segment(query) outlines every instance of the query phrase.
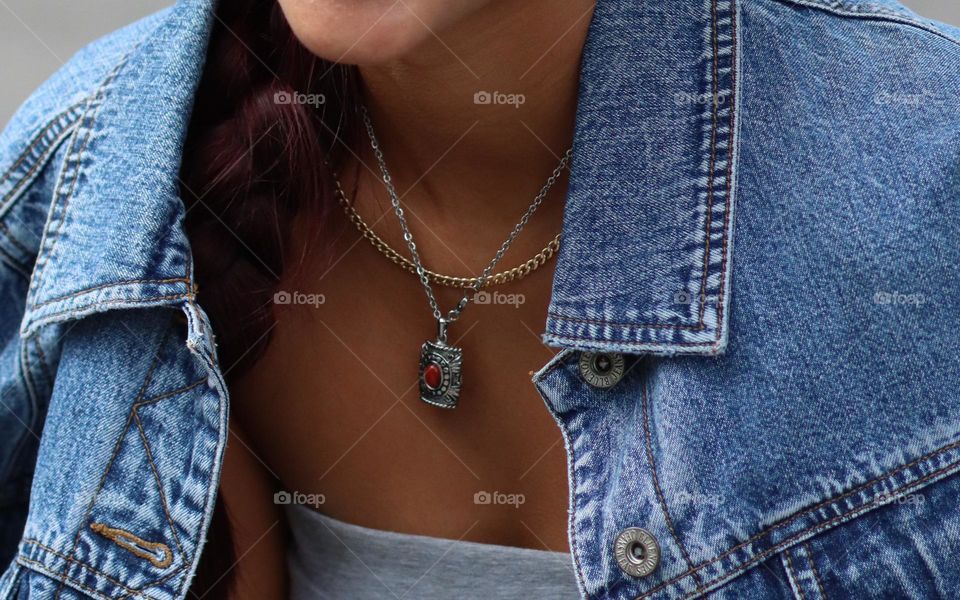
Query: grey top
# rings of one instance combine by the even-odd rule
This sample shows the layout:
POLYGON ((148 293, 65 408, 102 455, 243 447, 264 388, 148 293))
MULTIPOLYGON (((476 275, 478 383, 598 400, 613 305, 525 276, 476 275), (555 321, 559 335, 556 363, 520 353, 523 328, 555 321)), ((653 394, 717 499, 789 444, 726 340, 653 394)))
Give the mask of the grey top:
POLYGON ((291 600, 350 599, 356 600, 389 598, 419 600, 450 599, 509 599, 526 598, 573 599, 579 597, 570 554, 437 538, 371 529, 335 520, 303 505, 289 504, 285 508, 292 533, 292 541, 287 554, 291 600))

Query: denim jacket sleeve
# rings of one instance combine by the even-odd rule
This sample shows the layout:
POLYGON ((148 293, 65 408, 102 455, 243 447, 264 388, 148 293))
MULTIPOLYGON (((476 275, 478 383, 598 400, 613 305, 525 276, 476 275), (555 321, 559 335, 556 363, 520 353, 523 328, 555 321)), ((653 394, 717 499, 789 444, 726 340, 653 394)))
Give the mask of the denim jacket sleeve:
MULTIPOLYGON (((83 52, 67 64, 34 93, 19 110, 0 136, 0 293, 4 299, 0 306, 0 385, 3 405, 0 411, 0 511, 5 516, 0 522, 0 560, 6 562, 12 555, 23 528, 32 472, 51 383, 51 366, 37 339, 20 335, 20 328, 26 309, 27 295, 44 232, 52 199, 58 186, 58 177, 66 157, 65 142, 76 130, 99 79, 106 75, 104 66, 116 52, 104 52, 102 43, 83 52)), ((117 51, 124 43, 116 43, 117 51)))
POLYGON ((0 554, 0 563, 6 564, 12 556, 23 529, 34 464, 53 382, 52 375, 57 356, 47 356, 39 334, 23 335, 22 327, 35 266, 47 227, 53 198, 66 182, 61 180, 66 161, 70 159, 69 143, 114 69, 163 14, 158 13, 95 42, 78 53, 29 97, 0 134, 0 298, 0 438, 0 554))
POLYGON ((0 561, 6 566, 0 582, 1 598, 184 597, 197 564, 214 504, 227 431, 226 387, 217 366, 214 337, 204 311, 196 304, 189 245, 181 225, 185 210, 178 189, 179 154, 204 60, 212 14, 207 1, 186 0, 93 43, 73 58, 28 99, 0 137, 0 431, 0 561))

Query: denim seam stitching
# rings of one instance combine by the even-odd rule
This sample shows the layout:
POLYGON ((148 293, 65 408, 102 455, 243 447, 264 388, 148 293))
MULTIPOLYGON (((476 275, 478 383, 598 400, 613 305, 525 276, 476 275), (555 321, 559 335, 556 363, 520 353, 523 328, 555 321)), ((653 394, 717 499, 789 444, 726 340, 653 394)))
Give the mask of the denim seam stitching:
POLYGON ((726 294, 727 275, 730 250, 728 246, 729 239, 732 235, 731 214, 734 209, 733 196, 733 167, 736 154, 737 132, 737 119, 739 74, 737 70, 739 66, 738 23, 739 0, 730 0, 730 33, 731 37, 730 48, 730 83, 731 95, 734 99, 730 106, 730 114, 727 126, 728 131, 727 166, 725 188, 726 193, 722 236, 720 276, 717 315, 717 334, 715 342, 718 348, 723 332, 724 317, 726 294))
POLYGON ((150 445, 148 441, 139 416, 139 407, 134 405, 133 410, 134 416, 134 421, 136 425, 145 450, 146 455, 158 487, 162 507, 164 514, 172 533, 179 552, 183 558, 186 554, 182 545, 169 509, 166 492, 158 469, 153 458, 153 454, 150 445))
MULTIPOLYGON (((126 593, 121 600, 133 597, 143 598, 145 600, 156 600, 155 596, 148 595, 145 590, 166 580, 182 571, 185 567, 181 566, 163 578, 152 584, 137 588, 130 588, 115 580, 106 574, 83 562, 64 555, 34 540, 25 539, 24 542, 38 547, 69 563, 73 563, 82 568, 91 572, 95 575, 103 577, 109 582, 117 586, 126 593)), ((51 569, 43 563, 26 557, 21 554, 16 557, 16 561, 21 563, 26 569, 38 572, 52 579, 58 578, 51 569)), ((105 600, 110 600, 108 596, 95 589, 90 587, 74 578, 68 576, 67 580, 79 588, 105 600)))
MULTIPOLYGON (((575 575, 584 594, 586 600, 590 600, 591 596, 587 590, 586 580, 583 574, 583 569, 577 546, 575 516, 578 491, 578 484, 577 471, 575 466, 576 454, 570 441, 568 428, 554 412, 547 402, 547 407, 561 431, 565 450, 568 454, 567 459, 567 470, 569 482, 570 508, 568 512, 568 536, 570 540, 570 550, 575 567, 575 575)), ((548 372, 557 368, 566 361, 566 357, 562 357, 551 366, 548 372)), ((546 377, 546 373, 542 373, 540 380, 546 377)), ((538 393, 542 394, 537 386, 538 393)))
MULTIPOLYGON (((68 107, 49 120, 34 136, 29 144, 19 155, 15 161, 0 177, 0 185, 6 182, 13 177, 13 173, 26 161, 36 148, 40 146, 48 131, 52 130, 56 124, 70 112, 86 102, 86 98, 68 107)), ((41 153, 41 155, 46 151, 46 147, 41 153)))
MULTIPOLYGON (((656 342, 634 341, 619 341, 615 343, 630 346, 678 346, 701 347, 710 347, 714 348, 718 347, 718 340, 709 340, 702 342, 656 342)), ((576 342, 586 341, 587 342, 596 342, 596 338, 589 338, 557 334, 550 334, 550 337, 560 340, 566 340, 576 342)))
POLYGON ((767 531, 782 527, 796 520, 829 504, 843 500, 881 481, 939 455, 960 447, 960 441, 955 441, 916 459, 906 464, 887 472, 853 488, 842 494, 823 501, 817 504, 802 510, 772 525, 766 530, 754 536, 745 542, 739 544, 723 555, 719 556, 715 560, 722 558, 764 536, 767 531))
POLYGON ((797 600, 806 600, 806 598, 802 584, 794 567, 790 548, 783 553, 785 571, 786 571, 789 580, 795 587, 799 597, 797 600))
MULTIPOLYGON (((133 305, 165 300, 191 298, 192 294, 188 292, 183 293, 138 299, 130 299, 120 298, 112 300, 102 301, 96 304, 96 306, 103 306, 126 303, 133 305)), ((43 315, 42 318, 46 320, 64 315, 81 314, 84 307, 79 308, 71 308, 43 315)))
MULTIPOLYGON (((35 269, 36 273, 34 295, 38 296, 41 292, 47 265, 55 252, 61 228, 67 219, 70 200, 74 192, 82 170, 81 159, 93 135, 94 126, 106 96, 106 90, 122 70, 133 50, 130 50, 118 63, 101 83, 88 101, 73 135, 79 134, 81 128, 78 124, 87 122, 83 141, 75 153, 69 150, 64 162, 65 167, 73 158, 77 163, 72 169, 73 173, 69 175, 64 171, 56 186, 51 204, 50 215, 54 214, 55 204, 60 204, 60 216, 50 233, 49 239, 50 247, 44 250, 42 241, 40 250, 42 255, 35 269), (61 187, 68 176, 71 180, 68 190, 63 195, 61 187)), ((72 146, 78 141, 74 139, 72 146)), ((47 237, 45 232, 44 243, 47 237)))
MULTIPOLYGON (((60 577, 54 575, 53 571, 48 568, 42 563, 19 555, 16 559, 24 568, 32 570, 53 579, 60 577)), ((110 600, 108 596, 104 595, 100 591, 90 587, 72 578, 68 578, 72 585, 87 593, 92 594, 94 598, 105 600, 110 600)), ((57 598, 61 592, 60 588, 57 589, 57 598)), ((80 567, 86 567, 81 564, 80 567)), ((148 600, 151 600, 148 596, 148 600)))
POLYGON ((67 133, 71 133, 73 128, 84 113, 79 110, 83 105, 89 102, 91 98, 84 98, 57 115, 41 129, 28 146, 20 155, 14 164, 5 172, 0 180, 1 185, 13 177, 13 173, 31 157, 52 130, 56 132, 53 138, 43 149, 28 170, 0 200, 0 213, 4 212, 7 206, 11 204, 22 187, 49 159, 67 133), (71 115, 75 110, 77 115, 71 115))
POLYGON ((27 267, 21 263, 6 250, 0 246, 0 261, 25 278, 29 283, 29 273, 27 267))
MULTIPOLYGON (((24 538, 23 543, 30 545, 36 546, 44 551, 53 555, 69 563, 75 563, 96 575, 102 577, 106 580, 127 592, 136 592, 135 588, 130 588, 118 580, 86 563, 70 557, 48 546, 33 538, 24 538)), ((44 567, 45 569, 50 570, 49 566, 41 562, 26 557, 21 554, 17 559, 23 559, 44 567)), ((74 579, 74 583, 80 583, 74 579)))
POLYGON ((820 596, 820 600, 828 600, 819 571, 815 563, 812 550, 808 540, 801 546, 804 550, 805 556, 815 580, 820 596))
MULTIPOLYGON (((805 515, 842 500, 884 480, 888 480, 897 474, 918 464, 960 447, 960 441, 955 441, 906 464, 896 468, 840 495, 829 499, 794 514, 770 526, 747 540, 732 547, 714 558, 697 565, 696 570, 711 566, 744 547, 775 532, 787 524, 805 515)), ((780 550, 807 534, 830 526, 834 523, 876 508, 870 504, 861 504, 848 511, 821 523, 812 525, 806 529, 751 558, 735 569, 706 584, 708 586, 738 573, 770 554, 780 550)), ((895 488, 891 492, 896 492, 920 485, 935 477, 960 467, 959 459, 924 476, 895 488)), ((690 575, 693 571, 688 571, 671 578, 638 596, 633 600, 642 600, 690 575)))
POLYGON ((96 285, 37 303, 32 303, 30 306, 32 310, 40 308, 49 304, 69 299, 91 292, 118 286, 133 284, 153 284, 180 283, 191 283, 186 277, 177 277, 175 278, 151 279, 139 279, 125 280, 96 285))
MULTIPOLYGON (((828 520, 801 531, 787 539, 758 554, 736 568, 722 575, 707 583, 708 586, 727 580, 752 567, 756 563, 770 555, 773 555, 809 534, 815 534, 822 530, 830 529, 835 523, 845 521, 848 517, 853 518, 877 508, 869 503, 861 505, 828 520)), ((895 492, 918 486, 933 478, 960 466, 960 459, 919 479, 903 486, 894 489, 895 492)), ((688 600, 696 595, 688 595, 681 600, 688 600)))
MULTIPOLYGON (((726 285, 726 275, 728 259, 727 248, 732 191, 733 149, 736 143, 735 126, 737 100, 736 95, 738 43, 737 38, 736 0, 730 0, 731 38, 729 46, 731 50, 730 63, 730 85, 732 101, 727 126, 728 137, 727 148, 727 169, 725 187, 720 273, 717 309, 718 314, 716 337, 712 343, 717 345, 721 339, 726 285)), ((709 258, 710 228, 714 224, 713 206, 715 167, 711 166, 708 170, 708 203, 705 220, 704 267, 701 284, 699 316, 697 325, 674 325, 659 323, 623 323, 597 319, 587 319, 562 315, 553 310, 547 311, 550 317, 566 321, 640 329, 650 328, 689 331, 703 331, 707 329, 703 321, 705 309, 705 287, 709 272, 709 258)), ((715 93, 719 94, 719 54, 717 0, 712 0, 712 31, 714 75, 712 83, 715 93)), ((711 115, 714 122, 711 129, 711 165, 715 164, 717 149, 716 136, 719 125, 719 106, 715 101, 711 115)), ((648 344, 659 346, 692 345, 709 345, 708 343, 660 342, 652 342, 648 344)), ((591 339, 556 335, 554 337, 568 339, 572 341, 595 341, 591 339)))
MULTIPOLYGON (((135 403, 134 410, 138 410, 140 407, 158 402, 191 390, 205 383, 206 379, 204 378, 181 387, 135 403)), ((166 575, 152 582, 147 583, 122 598, 127 598, 133 595, 137 592, 157 586, 176 576, 190 564, 191 560, 184 560, 181 565, 166 575)), ((186 559, 186 553, 183 549, 175 531, 174 536, 182 556, 186 559)), ((168 520, 172 529, 174 526, 168 512, 168 520)), ((164 504, 164 511, 168 507, 164 504)))
POLYGON ((185 563, 166 575, 135 590, 128 592, 125 596, 121 596, 120 600, 125 600, 128 598, 135 596, 141 596, 145 595, 144 590, 161 585, 179 574, 186 569, 189 563, 185 563))
POLYGON ((652 451, 652 443, 649 417, 650 405, 646 381, 643 381, 641 385, 643 420, 643 425, 647 463, 650 470, 653 483, 660 507, 671 535, 681 552, 688 569, 693 570, 692 574, 698 591, 703 594, 703 583, 699 575, 694 569, 693 563, 683 543, 676 532, 659 480, 652 451))
MULTIPOLYGON (((570 479, 574 498, 579 495, 578 488, 578 479, 575 464, 575 452, 572 444, 569 444, 568 475, 570 479)), ((583 566, 580 558, 576 540, 574 535, 571 535, 571 551, 576 566, 577 576, 585 593, 587 589, 586 580, 583 574, 583 566)), ((572 534, 576 532, 575 511, 570 511, 568 518, 568 525, 572 534)), ((565 440, 568 439, 569 433, 565 425, 561 424, 565 440)), ((587 600, 592 597, 587 593, 587 600)))
MULTIPOLYGON (((130 427, 134 412, 131 408, 124 426, 117 438, 110 458, 100 478, 96 489, 89 503, 83 519, 75 534, 73 543, 68 556, 74 557, 81 534, 85 528, 83 524, 89 521, 91 514, 111 468, 120 451, 124 439, 130 427)), ((134 404, 143 398, 149 385, 152 380, 153 374, 160 361, 163 343, 166 338, 166 331, 161 336, 161 341, 136 397, 134 404)), ((54 600, 59 600, 64 585, 68 575, 68 570, 66 565, 63 570, 61 582, 57 589, 54 600)))
POLYGON ((29 256, 31 253, 25 246, 25 245, 16 238, 4 222, 0 219, 0 234, 3 234, 4 238, 8 239, 13 246, 24 254, 29 256))
MULTIPOLYGON (((160 585, 183 571, 191 562, 186 560, 177 568, 156 580, 145 584, 139 588, 131 588, 98 571, 93 567, 77 559, 60 553, 50 548, 44 548, 67 561, 77 564, 101 575, 128 593, 121 598, 128 598, 132 596, 144 596, 149 599, 153 597, 145 594, 143 590, 160 585)), ((190 390, 204 383, 204 378, 187 385, 137 402, 131 411, 131 417, 134 410, 142 406, 155 403, 190 390)), ((113 454, 104 473, 91 504, 91 508, 97 497, 105 479, 119 451, 119 446, 129 430, 130 422, 130 415, 128 420, 119 438, 113 454)), ((61 576, 65 580, 69 580, 78 585, 82 585, 73 578, 61 576)), ((63 580, 57 592, 57 598, 62 590, 63 580)), ((152 368, 156 366, 156 361, 152 366, 148 378, 152 376, 152 368)), ((76 542, 71 553, 75 552, 76 542)), ((31 542, 37 545, 43 546, 37 542, 31 542)), ((186 556, 182 549, 181 555, 186 556)), ((85 520, 89 518, 89 512, 85 520)), ((80 532, 78 529, 77 539, 80 532)), ((162 338, 166 340, 166 335, 162 338)))
MULTIPOLYGON (((211 373, 188 387, 194 387, 208 383, 210 379, 216 377, 217 381, 209 384, 215 390, 218 403, 218 415, 217 442, 214 452, 214 470, 216 479, 222 471, 222 461, 229 433, 229 425, 227 421, 228 403, 228 394, 217 364, 206 357, 206 353, 200 353, 211 373)), ((204 533, 208 531, 214 508, 217 485, 207 485, 203 518, 193 537, 194 556, 184 564, 190 567, 177 592, 177 598, 186 597, 202 551, 202 547, 204 540, 204 533)), ((195 305, 191 296, 188 300, 187 304, 193 311, 187 311, 188 319, 199 318, 202 313, 199 307, 195 305)), ((193 261, 187 261, 187 277, 193 277, 193 261)))
MULTIPOLYGON (((713 100, 712 105, 711 116, 710 157, 707 176, 707 205, 704 217, 704 244, 703 269, 699 294, 698 325, 703 329, 705 311, 707 282, 710 269, 710 232, 713 219, 713 207, 715 179, 716 175, 715 171, 717 152, 717 132, 719 125, 719 101, 713 100)), ((711 0, 711 24, 710 29, 712 52, 711 68, 712 66, 711 83, 712 98, 716 100, 719 96, 719 56, 717 0, 711 0)))
POLYGON ((206 378, 204 378, 181 387, 138 402, 135 406, 137 408, 164 400, 191 390, 201 385, 206 382, 206 378))
POLYGON ((81 167, 79 160, 87 145, 92 134, 92 121, 88 126, 84 139, 79 148, 75 150, 81 130, 80 124, 86 120, 88 115, 92 116, 91 110, 95 107, 99 108, 99 93, 88 100, 86 106, 79 119, 76 127, 72 130, 70 143, 53 193, 48 211, 48 218, 38 251, 38 259, 34 268, 35 276, 32 278, 28 298, 31 290, 38 296, 47 263, 58 239, 60 227, 65 220, 69 196, 72 192, 80 173, 81 167), (62 187, 66 179, 71 178, 70 170, 73 169, 71 186, 65 198, 62 194, 62 187), (57 219, 55 227, 49 230, 48 234, 49 219, 57 219), (71 167, 70 161, 75 155, 78 165, 71 167), (49 239, 50 247, 45 253, 45 246, 49 239))
POLYGON ((700 331, 706 328, 704 324, 694 325, 678 325, 659 323, 635 323, 617 322, 606 320, 562 315, 550 310, 548 314, 553 317, 561 320, 591 324, 627 327, 657 328, 683 330, 700 331))

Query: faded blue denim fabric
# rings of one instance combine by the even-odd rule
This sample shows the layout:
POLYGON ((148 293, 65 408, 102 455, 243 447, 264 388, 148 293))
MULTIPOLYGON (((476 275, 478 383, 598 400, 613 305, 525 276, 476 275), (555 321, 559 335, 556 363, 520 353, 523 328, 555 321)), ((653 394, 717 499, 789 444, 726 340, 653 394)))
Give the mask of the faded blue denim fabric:
MULTIPOLYGON (((569 459, 571 553, 583 596, 596 599, 949 598, 960 597, 960 326, 960 30, 922 19, 891 0, 599 0, 584 55, 571 180, 544 341, 561 350, 533 379, 562 430, 569 459), (620 532, 643 527, 658 541, 662 557, 651 574, 635 578, 618 567, 613 547, 620 532), (627 373, 613 388, 599 389, 585 381, 578 360, 586 350, 623 355, 627 373)), ((10 563, 0 581, 0 598, 184 598, 206 533, 225 442, 228 399, 207 318, 194 301, 191 260, 176 183, 182 144, 212 19, 211 0, 182 0, 176 6, 100 41, 72 60, 25 104, 0 139, 0 559, 10 563)))

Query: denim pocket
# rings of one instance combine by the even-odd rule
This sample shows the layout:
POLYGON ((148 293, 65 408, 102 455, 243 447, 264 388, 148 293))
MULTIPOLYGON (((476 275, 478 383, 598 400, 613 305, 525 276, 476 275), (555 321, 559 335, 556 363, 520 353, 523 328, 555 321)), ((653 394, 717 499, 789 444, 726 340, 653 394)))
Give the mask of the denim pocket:
POLYGON ((828 598, 868 598, 931 599, 960 597, 960 480, 960 476, 953 476, 913 491, 878 498, 879 508, 784 551, 781 558, 795 595, 800 600, 824 600, 828 598))
POLYGON ((140 597, 170 600, 183 597, 202 544, 202 525, 210 513, 226 431, 226 398, 214 387, 206 363, 212 356, 198 356, 201 347, 210 351, 209 333, 199 334, 200 313, 193 315, 189 333, 169 308, 140 311, 112 311, 86 317, 73 325, 63 339, 55 389, 51 398, 32 488, 29 514, 20 542, 15 563, 54 580, 54 592, 29 579, 10 588, 21 590, 8 598, 61 598, 55 587, 68 586, 85 597, 140 597))

